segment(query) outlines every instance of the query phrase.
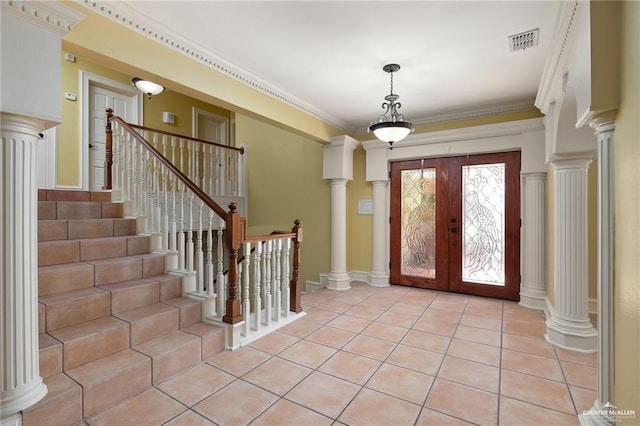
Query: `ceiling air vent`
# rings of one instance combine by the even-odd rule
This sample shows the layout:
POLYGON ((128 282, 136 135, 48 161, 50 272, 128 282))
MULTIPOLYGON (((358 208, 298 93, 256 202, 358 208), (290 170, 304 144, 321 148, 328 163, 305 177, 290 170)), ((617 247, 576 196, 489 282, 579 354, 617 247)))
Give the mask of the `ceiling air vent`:
POLYGON ((509 48, 511 52, 514 52, 527 49, 538 45, 539 32, 539 28, 535 28, 537 29, 532 30, 509 36, 509 48))

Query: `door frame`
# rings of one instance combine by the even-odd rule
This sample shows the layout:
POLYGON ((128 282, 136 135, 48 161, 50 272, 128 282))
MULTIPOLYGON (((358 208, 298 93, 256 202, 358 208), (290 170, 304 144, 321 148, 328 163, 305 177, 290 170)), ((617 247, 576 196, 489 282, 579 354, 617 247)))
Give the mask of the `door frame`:
POLYGON ((374 215, 384 215, 380 221, 387 224, 383 227, 373 227, 374 254, 377 250, 384 251, 386 257, 384 265, 372 257, 372 270, 367 278, 372 285, 381 286, 389 286, 390 226, 388 220, 390 213, 389 165, 391 161, 456 156, 521 150, 521 190, 520 201, 523 224, 520 257, 522 276, 520 290, 522 295, 522 283, 534 276, 526 277, 522 265, 524 256, 528 256, 527 262, 532 270, 544 276, 545 257, 524 248, 545 241, 545 229, 535 229, 530 232, 525 232, 525 227, 534 226, 537 218, 543 218, 546 210, 544 199, 534 205, 524 204, 529 188, 522 184, 523 177, 530 175, 541 175, 546 176, 547 168, 545 161, 545 128, 541 117, 521 120, 412 135, 407 138, 390 150, 387 144, 374 139, 362 142, 366 155, 366 182, 384 182, 386 188, 384 197, 376 197, 374 192, 374 215), (386 268, 386 279, 381 273, 386 268), (378 240, 381 248, 374 246, 378 240))
POLYGON ((231 146, 231 141, 229 133, 229 119, 226 117, 212 113, 206 110, 194 106, 192 109, 192 137, 199 138, 198 132, 199 118, 200 116, 205 117, 212 120, 222 124, 224 128, 224 140, 219 143, 226 145, 231 146))
POLYGON ((131 85, 126 84, 82 70, 80 72, 79 99, 81 104, 80 107, 79 138, 78 142, 79 162, 79 176, 81 177, 78 189, 89 190, 89 137, 89 124, 91 99, 90 98, 90 87, 93 85, 98 85, 108 90, 125 93, 133 98, 134 106, 137 116, 133 121, 134 124, 143 125, 143 105, 141 92, 131 85))

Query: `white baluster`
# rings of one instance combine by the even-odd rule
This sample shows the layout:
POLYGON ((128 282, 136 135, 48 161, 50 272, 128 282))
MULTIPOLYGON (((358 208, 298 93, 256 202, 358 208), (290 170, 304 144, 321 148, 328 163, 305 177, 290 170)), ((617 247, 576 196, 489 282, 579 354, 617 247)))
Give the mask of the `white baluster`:
POLYGON ((269 240, 265 242, 265 253, 263 263, 264 268, 263 269, 264 282, 263 291, 263 296, 265 311, 265 325, 270 326, 272 319, 272 305, 271 282, 271 261, 272 255, 273 241, 269 240))
POLYGON ((163 165, 161 170, 162 174, 162 182, 161 205, 161 235, 162 233, 161 245, 163 250, 167 250, 169 247, 169 229, 168 194, 168 183, 167 176, 168 172, 167 168, 163 165))
POLYGON ((170 179, 171 184, 170 205, 170 221, 169 248, 172 252, 177 250, 177 224, 176 197, 176 189, 177 191, 176 179, 177 179, 175 175, 171 174, 170 179))
POLYGON ((251 250, 251 243, 245 242, 244 245, 244 258, 242 262, 242 290, 243 288, 242 297, 242 311, 244 318, 244 335, 247 336, 249 335, 251 321, 250 318, 251 314, 249 290, 250 282, 250 276, 249 272, 250 268, 251 250))
POLYGON ((261 288, 261 273, 262 249, 263 245, 261 241, 255 244, 254 263, 253 261, 254 269, 254 274, 253 278, 254 282, 254 289, 253 293, 254 299, 254 322, 253 327, 257 333, 261 327, 262 309, 261 288))
POLYGON ((281 269, 282 238, 274 241, 275 251, 275 256, 273 256, 273 260, 272 265, 274 269, 273 273, 274 277, 272 286, 273 290, 274 315, 274 319, 277 323, 280 319, 281 315, 281 293, 280 289, 281 269))
POLYGON ((191 140, 187 140, 187 172, 186 174, 193 182, 194 178, 192 174, 193 161, 192 156, 192 152, 193 144, 191 140))
POLYGON ((194 253, 193 230, 193 202, 194 194, 189 190, 188 204, 189 226, 188 224, 187 233, 186 255, 187 261, 186 266, 187 270, 192 271, 194 270, 194 253))
POLYGON ((184 184, 180 183, 180 202, 179 206, 180 214, 180 220, 178 223, 179 227, 177 236, 178 236, 177 248, 178 246, 178 266, 180 270, 184 270, 186 266, 185 263, 186 256, 185 249, 186 242, 185 239, 185 215, 184 211, 185 195, 185 191, 184 184))
POLYGON ((281 284, 282 292, 282 312, 285 318, 289 316, 290 306, 290 298, 289 275, 289 260, 291 244, 291 238, 286 238, 283 242, 282 267, 282 277, 281 284))
POLYGON ((199 159, 200 148, 201 144, 194 142, 194 183, 200 187, 201 189, 203 180, 201 179, 200 172, 200 157, 199 159))
POLYGON ((213 226, 213 220, 214 212, 209 207, 208 212, 209 212, 208 216, 206 240, 206 286, 207 296, 212 296, 214 293, 214 280, 213 257, 213 234, 212 230, 213 226))
POLYGON ((208 193, 212 198, 215 194, 215 189, 214 185, 215 179, 215 168, 214 161, 215 163, 214 152, 214 146, 209 144, 209 152, 208 165, 209 169, 208 186, 208 193))
POLYGON ((217 313, 219 317, 223 317, 225 310, 226 293, 225 289, 224 262, 223 235, 223 230, 225 227, 225 223, 223 219, 218 219, 217 240, 217 263, 216 267, 217 271, 216 283, 217 303, 217 313))
POLYGON ((198 208, 198 225, 196 250, 196 260, 197 282, 197 291, 200 293, 204 292, 204 265, 203 246, 202 235, 203 231, 202 222, 202 218, 203 202, 199 199, 198 208))

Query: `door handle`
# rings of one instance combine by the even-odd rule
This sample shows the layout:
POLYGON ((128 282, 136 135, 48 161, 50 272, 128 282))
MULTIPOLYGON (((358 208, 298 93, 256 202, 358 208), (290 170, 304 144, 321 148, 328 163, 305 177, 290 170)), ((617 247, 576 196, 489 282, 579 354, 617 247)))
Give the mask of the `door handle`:
POLYGON ((97 147, 93 144, 89 144, 89 148, 92 149, 98 149, 98 147, 97 147))

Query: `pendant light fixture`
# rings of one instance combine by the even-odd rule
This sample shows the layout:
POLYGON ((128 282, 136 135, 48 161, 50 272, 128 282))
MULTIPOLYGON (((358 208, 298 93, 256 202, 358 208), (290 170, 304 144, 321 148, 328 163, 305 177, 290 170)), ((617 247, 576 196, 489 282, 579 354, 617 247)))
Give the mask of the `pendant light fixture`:
POLYGON ((405 138, 411 132, 415 129, 414 125, 408 120, 406 120, 402 114, 398 113, 398 109, 401 107, 401 103, 397 102, 399 95, 393 93, 393 73, 400 69, 400 65, 396 64, 386 64, 382 70, 390 74, 390 94, 385 97, 386 102, 382 102, 382 107, 386 111, 378 117, 377 121, 372 122, 368 128, 368 132, 373 132, 378 139, 389 144, 392 149, 393 144, 405 138))
POLYGON ((149 100, 153 95, 157 95, 161 93, 166 89, 162 86, 153 82, 136 77, 132 78, 132 82, 137 89, 148 95, 149 100))

